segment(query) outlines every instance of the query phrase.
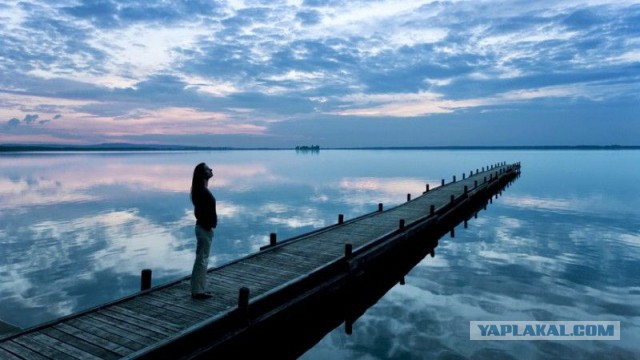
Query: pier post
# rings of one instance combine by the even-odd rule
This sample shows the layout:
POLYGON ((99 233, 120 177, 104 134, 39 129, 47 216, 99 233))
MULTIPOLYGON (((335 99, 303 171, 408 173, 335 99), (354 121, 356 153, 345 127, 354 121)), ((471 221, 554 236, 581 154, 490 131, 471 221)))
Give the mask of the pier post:
POLYGON ((451 238, 455 238, 455 228, 451 228, 450 232, 450 236, 451 238))
POLYGON ((342 224, 344 221, 344 216, 343 214, 339 214, 338 217, 338 224, 342 224))
POLYGON ((152 278, 152 270, 150 269, 143 269, 141 272, 141 291, 147 290, 151 288, 152 278))
POLYGON ((468 221, 466 218, 464 221, 464 228, 467 229, 468 227, 468 221))
POLYGON ((383 210, 383 203, 379 203, 378 206, 378 212, 382 212, 383 210))
POLYGON ((462 177, 463 181, 466 177, 466 173, 463 172, 462 177))
POLYGON ((468 192, 468 187, 466 184, 464 187, 464 194, 466 195, 468 192))
POLYGON ((477 180, 474 180, 474 187, 475 189, 478 185, 478 184, 477 180))
POLYGON ((430 205, 430 215, 433 216, 435 212, 435 205, 431 204, 433 205, 430 205))
POLYGON ((426 184, 426 191, 424 192, 429 192, 429 186, 430 188, 429 184, 426 184))
POLYGON ((453 175, 453 181, 451 182, 455 183, 456 181, 456 177, 457 176, 453 175))
POLYGON ((455 197, 456 196, 452 195, 450 197, 450 202, 453 203, 454 203, 455 197))
POLYGON ((430 252, 430 256, 433 258, 435 255, 435 248, 432 248, 430 252))
POLYGON ((399 222, 399 230, 402 231, 405 229, 405 219, 400 219, 399 222))
POLYGON ((345 246, 344 250, 344 254, 345 258, 349 259, 351 257, 352 253, 352 251, 353 247, 351 243, 346 243, 345 246))
POLYGON ((270 233, 270 246, 275 246, 277 242, 277 237, 276 233, 270 233))
POLYGON ((399 282, 400 285, 405 285, 405 278, 406 277, 402 276, 399 282))
POLYGON ((250 289, 246 287, 242 287, 239 289, 238 302, 238 313, 240 317, 241 321, 247 321, 248 317, 248 309, 249 301, 250 289))
POLYGON ((407 202, 411 201, 411 195, 409 192, 407 195, 407 202))
POLYGON ((441 179, 441 186, 444 186, 445 184, 445 180, 443 179, 441 179))

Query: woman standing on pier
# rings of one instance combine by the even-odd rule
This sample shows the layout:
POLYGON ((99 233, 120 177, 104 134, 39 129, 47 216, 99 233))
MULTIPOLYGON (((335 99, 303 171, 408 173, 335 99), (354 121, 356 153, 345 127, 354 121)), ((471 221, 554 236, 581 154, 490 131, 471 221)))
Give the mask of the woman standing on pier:
POLYGON ((197 242, 195 259, 191 279, 191 288, 192 298, 197 299, 206 299, 212 297, 212 293, 205 291, 206 283, 206 275, 211 244, 217 223, 216 200, 212 193, 208 190, 208 182, 213 176, 213 172, 211 168, 204 163, 200 163, 195 167, 192 180, 191 193, 191 200, 194 206, 194 211, 196 219, 195 232, 197 242))

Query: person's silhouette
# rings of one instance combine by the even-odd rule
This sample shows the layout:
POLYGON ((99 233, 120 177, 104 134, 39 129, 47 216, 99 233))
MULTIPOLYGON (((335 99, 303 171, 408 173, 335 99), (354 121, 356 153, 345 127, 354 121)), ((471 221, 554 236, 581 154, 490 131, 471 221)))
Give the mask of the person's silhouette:
POLYGON ((196 218, 195 233, 197 242, 196 251, 196 255, 193 267, 191 279, 191 288, 192 298, 197 299, 206 299, 212 297, 211 292, 206 291, 206 276, 211 245, 215 229, 217 224, 216 199, 208 188, 209 181, 213 176, 213 172, 211 168, 204 163, 200 163, 195 168, 193 174, 191 190, 191 198, 194 208, 194 213, 196 218))

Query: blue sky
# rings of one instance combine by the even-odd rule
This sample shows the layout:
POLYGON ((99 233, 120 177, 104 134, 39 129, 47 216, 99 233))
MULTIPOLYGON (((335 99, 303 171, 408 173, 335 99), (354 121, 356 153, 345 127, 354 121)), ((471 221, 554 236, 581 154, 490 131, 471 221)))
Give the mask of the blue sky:
POLYGON ((340 146, 544 145, 640 145, 640 1, 608 0, 558 1, 349 1, 345 0, 251 1, 158 1, 148 0, 0 1, 0 143, 50 143, 91 144, 109 142, 153 143, 248 147, 309 145, 340 146))

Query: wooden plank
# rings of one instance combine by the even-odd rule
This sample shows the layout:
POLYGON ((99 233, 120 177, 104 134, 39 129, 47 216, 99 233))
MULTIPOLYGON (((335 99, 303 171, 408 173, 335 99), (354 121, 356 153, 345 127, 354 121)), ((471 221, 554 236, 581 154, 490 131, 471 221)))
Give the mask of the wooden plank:
MULTIPOLYGON (((216 275, 236 282, 239 288, 251 284, 255 287, 259 286, 270 287, 279 282, 282 281, 283 275, 274 273, 268 277, 264 276, 264 272, 261 276, 255 274, 251 274, 252 270, 246 266, 243 268, 238 267, 226 269, 226 271, 217 273, 216 275)), ((291 274, 289 272, 288 276, 284 276, 284 279, 290 278, 291 274)))
POLYGON ((130 349, 134 352, 139 350, 145 347, 147 343, 123 336, 123 334, 120 330, 102 322, 92 319, 87 316, 83 316, 85 317, 73 319, 73 321, 69 321, 66 323, 85 331, 95 334, 123 347, 130 349))
POLYGON ((43 331, 41 332, 62 344, 57 346, 67 346, 81 352, 76 354, 76 350, 73 350, 70 354, 74 356, 80 355, 82 358, 95 359, 117 359, 121 357, 119 355, 104 348, 91 343, 52 327, 41 330, 43 331), (82 354, 83 352, 89 355, 82 354))
POLYGON ((228 273, 223 275, 221 274, 218 275, 215 281, 221 282, 225 282, 229 284, 236 284, 236 289, 232 293, 228 294, 228 298, 226 297, 222 299, 226 305, 230 305, 235 306, 237 303, 239 289, 242 287, 248 287, 251 291, 252 296, 258 293, 262 293, 271 289, 275 286, 281 282, 274 282, 274 283, 265 285, 250 281, 246 281, 246 279, 238 280, 232 277, 232 274, 228 273), (229 303, 225 302, 229 300, 229 303))
POLYGON ((198 319, 192 317, 177 313, 171 310, 171 307, 165 307, 155 306, 142 301, 142 300, 138 298, 132 301, 120 305, 124 305, 126 308, 137 312, 142 313, 155 318, 166 319, 182 328, 190 325, 197 321, 198 319))
POLYGON ((1 346, 0 349, 0 359, 13 360, 23 360, 24 358, 18 356, 6 350, 4 350, 1 346))
POLYGON ((315 261, 303 261, 297 258, 292 261, 290 257, 281 255, 276 256, 267 257, 254 260, 256 263, 260 264, 265 265, 269 264, 277 266, 288 266, 293 269, 295 269, 298 274, 303 274, 308 272, 316 268, 319 262, 315 261))
POLYGON ((336 256, 336 255, 332 253, 318 252, 314 254, 314 258, 306 261, 300 260, 304 253, 305 252, 298 252, 298 250, 293 248, 287 249, 276 256, 262 260, 265 261, 272 261, 276 264, 285 264, 294 263, 292 264, 300 263, 301 270, 298 270, 298 275, 302 275, 303 272, 307 272, 327 263, 344 256, 344 244, 340 244, 340 254, 336 256))
POLYGON ((11 352, 20 356, 26 359, 33 360, 50 360, 47 357, 15 342, 12 340, 10 341, 6 341, 1 344, 0 347, 11 352))
POLYGON ((81 360, 100 360, 100 358, 92 354, 82 350, 66 342, 56 339, 52 337, 47 334, 41 333, 33 333, 33 339, 49 346, 69 355, 74 358, 81 360))
MULTIPOLYGON (((268 291, 273 288, 278 286, 282 283, 287 282, 293 276, 290 274, 281 274, 273 274, 273 277, 270 282, 266 283, 263 281, 259 281, 249 275, 244 274, 242 280, 238 280, 238 284, 241 284, 242 287, 247 287, 251 289, 252 294, 268 291)), ((239 274, 233 274, 227 273, 222 280, 232 281, 231 277, 235 276, 239 276, 239 274)), ((238 290, 234 291, 237 298, 238 291, 238 290)))
POLYGON ((261 292, 272 288, 278 284, 283 280, 274 278, 270 283, 264 283, 256 281, 247 276, 240 278, 238 274, 228 272, 224 274, 217 274, 215 281, 219 282, 223 282, 230 286, 236 286, 236 290, 229 295, 234 304, 237 302, 238 291, 242 287, 247 287, 251 289, 252 294, 256 292, 261 292))
POLYGON ((87 315, 82 318, 98 323, 104 323, 113 332, 122 337, 134 340, 146 346, 147 346, 160 340, 164 337, 154 332, 148 331, 145 329, 117 320, 111 318, 100 314, 95 313, 87 315))
POLYGON ((159 328, 163 328, 170 334, 177 332, 182 329, 182 327, 165 319, 158 317, 152 317, 140 312, 129 309, 122 305, 126 305, 127 304, 121 304, 117 305, 111 306, 110 305, 109 310, 119 313, 124 316, 130 317, 147 324, 151 324, 159 328))
MULTIPOLYGON (((219 312, 226 307, 221 303, 220 298, 220 294, 213 294, 215 295, 211 298, 203 300, 196 299, 192 299, 190 295, 189 295, 188 299, 177 301, 173 300, 174 302, 174 306, 179 306, 183 309, 187 309, 197 311, 201 314, 198 321, 212 316, 219 312)), ((171 298, 168 296, 163 299, 167 302, 172 302, 171 298)))
POLYGON ((66 323, 59 323, 53 327, 68 334, 101 347, 123 357, 133 352, 134 351, 108 339, 109 335, 106 337, 99 336, 103 333, 98 329, 93 328, 84 330, 66 323))
POLYGON ((189 309, 200 312, 204 317, 208 317, 217 312, 221 309, 222 305, 217 304, 217 298, 211 298, 205 301, 191 298, 190 292, 186 294, 180 292, 177 294, 172 294, 166 291, 156 293, 155 295, 159 300, 161 299, 165 302, 173 304, 175 306, 179 306, 186 309, 189 309))
POLYGON ((306 244, 308 247, 297 247, 288 249, 287 253, 278 254, 273 260, 268 259, 260 260, 268 262, 272 261, 276 263, 282 263, 290 267, 298 272, 304 272, 317 267, 323 263, 342 257, 344 254, 344 245, 346 242, 331 248, 326 246, 322 247, 315 247, 316 244, 306 244))
POLYGON ((135 326, 140 329, 144 330, 148 333, 150 337, 152 336, 158 340, 168 336, 172 335, 172 331, 154 324, 147 323, 136 318, 130 316, 124 315, 114 310, 113 307, 108 307, 110 308, 103 309, 97 312, 97 314, 111 318, 113 321, 117 321, 123 324, 127 324, 131 326, 135 326))
POLYGON ((188 308, 184 308, 179 305, 181 304, 175 304, 163 302, 162 300, 155 297, 149 296, 140 297, 140 301, 164 310, 174 312, 178 316, 182 316, 188 319, 193 322, 198 322, 205 318, 205 314, 200 313, 188 308))
POLYGON ((59 360, 73 360, 78 359, 58 350, 57 348, 53 347, 53 348, 47 345, 35 340, 31 334, 28 334, 12 339, 17 343, 37 353, 49 358, 59 360))
POLYGON ((314 260, 312 255, 316 253, 324 253, 336 256, 342 255, 344 248, 344 243, 350 240, 347 238, 330 243, 319 241, 314 241, 314 239, 310 239, 302 243, 292 244, 292 246, 286 246, 284 251, 271 255, 277 257, 287 253, 287 251, 294 250, 305 251, 305 254, 300 254, 296 260, 298 262, 308 262, 314 260))
POLYGON ((327 252, 332 256, 341 256, 344 251, 344 244, 350 242, 351 238, 346 238, 341 241, 329 244, 324 244, 320 242, 313 242, 310 240, 303 244, 292 244, 296 246, 286 246, 277 253, 272 255, 275 257, 286 258, 294 263, 297 262, 303 262, 301 263, 309 262, 317 264, 321 260, 316 257, 317 254, 321 254, 327 252))
POLYGON ((239 263, 229 270, 235 270, 241 272, 258 280, 270 280, 275 275, 280 276, 284 275, 286 279, 291 276, 296 276, 298 272, 284 268, 278 268, 270 266, 263 266, 255 264, 251 258, 251 261, 244 261, 239 263))
POLYGON ((213 275, 207 278, 207 282, 208 286, 210 286, 212 291, 216 294, 220 294, 221 295, 225 293, 234 293, 238 291, 236 284, 229 284, 224 282, 220 282, 216 281, 217 279, 216 274, 211 274, 213 275))
POLYGON ((185 294, 182 293, 178 296, 165 291, 166 292, 158 292, 153 294, 153 299, 164 302, 170 305, 190 310, 199 314, 199 317, 205 316, 209 316, 212 310, 211 306, 202 301, 196 301, 191 298, 190 292, 185 294))
MULTIPOLYGON (((336 229, 320 234, 316 236, 311 236, 303 241, 295 242, 288 246, 304 246, 303 244, 311 243, 315 243, 324 245, 329 246, 339 246, 343 242, 343 238, 347 238, 347 236, 342 235, 342 233, 337 230, 341 228, 336 228, 336 229)), ((274 253, 278 253, 275 250, 274 253)))
MULTIPOLYGON (((314 256, 315 267, 319 266, 342 256, 344 253, 344 244, 342 247, 342 255, 337 257, 332 254, 327 254, 319 253, 308 255, 309 257, 314 256)), ((295 258, 309 254, 305 249, 301 249, 289 248, 291 249, 286 249, 279 254, 285 256, 290 256, 295 262, 295 258)), ((297 275, 302 275, 301 273, 297 275)))

